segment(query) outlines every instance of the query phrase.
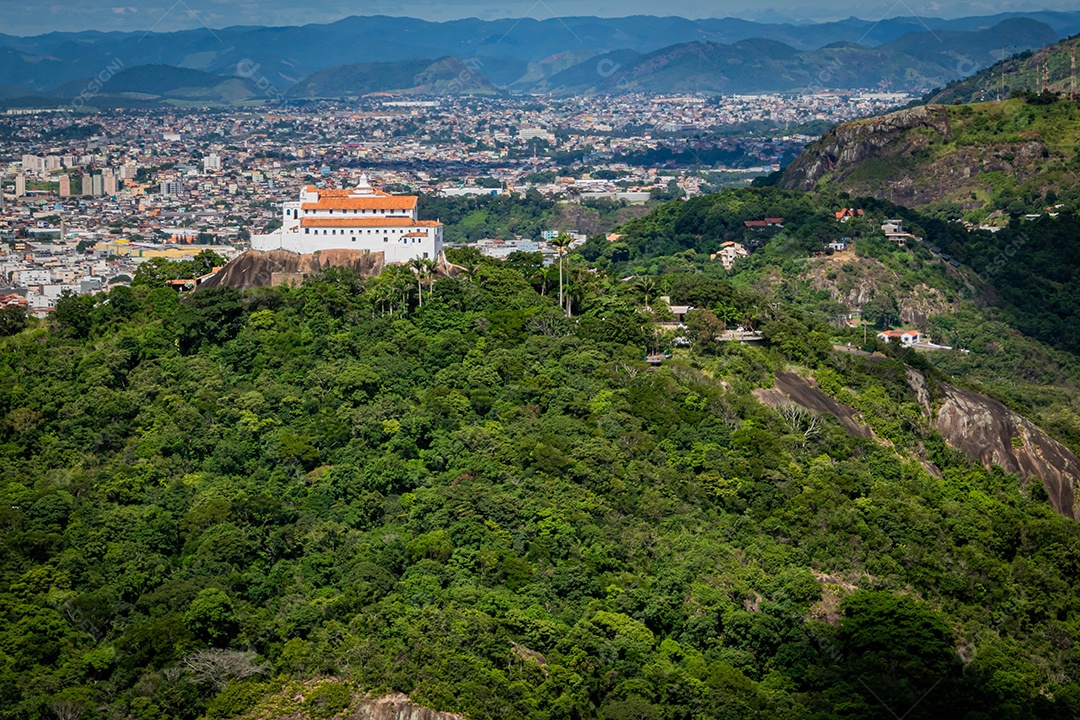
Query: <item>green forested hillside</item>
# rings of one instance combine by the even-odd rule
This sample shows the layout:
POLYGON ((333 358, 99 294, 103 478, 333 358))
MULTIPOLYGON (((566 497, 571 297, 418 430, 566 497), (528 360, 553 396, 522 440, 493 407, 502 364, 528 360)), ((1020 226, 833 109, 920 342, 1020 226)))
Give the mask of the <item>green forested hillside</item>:
POLYGON ((923 101, 930 103, 974 103, 1007 98, 1016 93, 1029 93, 1038 94, 1041 90, 1067 95, 1074 90, 1080 90, 1072 87, 1072 59, 1080 40, 1080 36, 1075 35, 1032 51, 1027 51, 1005 58, 969 77, 956 80, 927 94, 923 101))
POLYGON ((631 221, 619 228, 620 239, 613 244, 598 236, 581 249, 582 256, 618 275, 697 271, 726 275, 710 257, 723 242, 736 241, 755 251, 751 258, 735 267, 743 282, 754 282, 768 266, 786 267, 790 276, 798 276, 809 255, 822 252, 830 242, 847 237, 859 255, 873 257, 891 267, 891 292, 897 295, 919 283, 996 306, 1008 313, 1015 327, 1027 335, 1073 353, 1080 353, 1080 336, 1074 320, 1080 312, 1080 246, 1071 240, 1080 234, 1080 224, 1071 206, 1029 221, 1018 218, 998 232, 973 230, 938 213, 919 212, 870 197, 856 197, 827 192, 815 195, 763 188, 733 190, 664 204, 646 216, 631 221), (902 218, 908 231, 924 240, 899 247, 885 242, 879 223, 891 217, 902 218), (837 223, 833 211, 851 205, 869 214, 851 223, 837 223), (743 222, 770 216, 784 218, 783 228, 747 228, 743 222), (933 247, 969 269, 966 279, 960 271, 951 271, 940 255, 930 252, 933 247))
MULTIPOLYGON (((930 361, 1034 418, 1080 453, 1080 343, 1075 320, 1080 314, 1080 258, 1074 238, 1080 233, 1080 223, 1069 209, 1031 222, 1018 219, 999 232, 969 231, 963 224, 868 197, 857 198, 825 192, 814 195, 771 188, 739 189, 667 203, 650 214, 621 226, 617 243, 596 237, 580 248, 581 256, 617 277, 649 275, 664 277, 693 273, 716 277, 760 294, 758 304, 795 304, 823 322, 842 325, 854 312, 877 327, 916 326, 946 345, 973 350, 970 355, 932 353, 930 361), (710 256, 727 240, 742 243, 752 253, 727 272, 710 256), (886 241, 879 224, 886 218, 902 218, 906 230, 924 240, 901 247, 886 241), (864 210, 865 216, 847 223, 837 223, 833 211, 850 205, 864 210), (764 217, 783 217, 783 228, 747 228, 743 222, 764 217), (852 245, 846 253, 833 254, 826 245, 842 238, 852 245)), ((722 304, 716 308, 729 323, 742 323, 741 315, 722 304)))
MULTIPOLYGON (((295 288, 199 291, 182 302, 165 287, 116 288, 107 297, 62 299, 48 328, 33 325, 0 341, 0 718, 118 718, 329 717, 355 694, 403 691, 421 703, 474 718, 1068 718, 1080 713, 1080 657, 1078 650, 1080 528, 1052 511, 1039 485, 975 465, 947 447, 921 415, 899 359, 832 353, 829 342, 853 340, 786 302, 701 272, 664 277, 671 299, 709 309, 690 318, 692 345, 655 370, 641 361, 664 306, 649 283, 616 283, 570 262, 574 320, 565 318, 528 257, 505 264, 482 262, 463 277, 421 284, 401 268, 369 280, 333 271, 295 288), (833 419, 767 409, 753 395, 784 368, 815 378, 824 392, 855 406, 876 437, 855 438, 833 419), (769 340, 764 348, 715 341, 716 313, 758 326, 769 340), (316 692, 282 692, 289 682, 334 677, 316 692)), ((936 376, 918 357, 904 357, 936 376)))

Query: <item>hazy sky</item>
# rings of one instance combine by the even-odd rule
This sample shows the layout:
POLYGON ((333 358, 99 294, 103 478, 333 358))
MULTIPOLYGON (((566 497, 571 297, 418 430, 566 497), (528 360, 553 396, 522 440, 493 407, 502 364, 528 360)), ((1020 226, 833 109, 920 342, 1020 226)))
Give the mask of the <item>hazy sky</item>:
MULTIPOLYGON (((790 0, 667 0, 659 4, 656 0, 323 0, 310 4, 294 0, 100 0, 40 0, 0 0, 0 33, 30 35, 54 31, 95 30, 172 30, 198 27, 203 23, 213 28, 234 25, 295 25, 330 22, 351 15, 403 15, 433 20, 477 17, 486 19, 529 17, 540 20, 558 16, 579 15, 621 16, 630 15, 679 15, 692 18, 734 16, 763 21, 821 21, 855 16, 872 20, 901 15, 944 17, 991 14, 1011 10, 1033 10, 1036 6, 1021 0, 963 0, 956 2, 936 2, 932 0, 892 0, 860 2, 851 0, 812 0, 803 3, 790 0)), ((1039 9, 1080 10, 1080 0, 1044 0, 1037 5, 1039 9)))

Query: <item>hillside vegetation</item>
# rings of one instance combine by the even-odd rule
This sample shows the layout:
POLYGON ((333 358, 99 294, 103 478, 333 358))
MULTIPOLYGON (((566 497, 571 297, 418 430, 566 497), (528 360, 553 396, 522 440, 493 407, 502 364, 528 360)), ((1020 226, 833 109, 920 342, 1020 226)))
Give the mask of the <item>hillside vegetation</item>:
MULTIPOLYGON (((670 299, 706 308, 690 322, 693 345, 656 370, 641 362, 665 307, 647 285, 613 282, 570 261, 574 321, 562 316, 527 257, 508 263, 481 261, 461 277, 422 282, 400 267, 370 279, 330 269, 297 288, 201 290, 183 301, 151 280, 101 296, 62 298, 49 328, 31 326, 0 341, 0 520, 3 539, 0 575, 0 718, 158 718, 329 717, 364 693, 404 692, 424 705, 474 718, 886 718, 901 707, 912 717, 1073 717, 1080 709, 1077 636, 1080 527, 1052 511, 1040 485, 982 467, 947 447, 922 412, 899 359, 832 353, 829 342, 846 338, 790 304, 702 273, 667 275, 670 299), (783 369, 815 380, 823 393, 854 405, 873 433, 854 434, 829 416, 761 405, 755 395, 783 369), (755 325, 769 338, 765 348, 715 342, 716 312, 755 325)), ((934 383, 942 375, 912 355, 934 383)))
MULTIPOLYGON (((793 303, 823 322, 843 327, 853 314, 875 327, 916 326, 946 345, 973 350, 971 354, 933 353, 929 358, 978 390, 988 390, 1035 419, 1080 453, 1080 343, 1074 319, 1080 314, 1080 258, 1072 238, 1080 232, 1080 225, 1071 212, 1009 227, 1000 232, 968 231, 963 225, 872 198, 819 195, 765 188, 733 190, 664 204, 649 215, 623 225, 616 243, 597 236, 579 249, 583 258, 619 277, 639 275, 664 276, 694 273, 723 279, 760 294, 760 303, 793 303), (901 247, 886 240, 879 225, 885 218, 901 218, 908 231, 924 240, 901 247), (728 272, 711 255, 726 241, 740 242, 752 253, 728 272), (846 223, 836 222, 834 210, 851 205, 864 209, 866 217, 846 223), (784 217, 784 228, 750 229, 743 222, 764 217, 784 217), (842 254, 826 251, 827 243, 844 238, 855 246, 842 254), (943 258, 946 254, 959 264, 955 268, 943 258)), ((712 307, 730 325, 744 322, 738 312, 723 305, 712 307)))
POLYGON ((980 102, 1005 99, 1017 93, 1025 92, 1037 94, 1046 91, 1067 95, 1072 91, 1072 59, 1080 42, 1080 36, 1073 36, 1038 49, 1024 52, 1005 58, 969 77, 951 82, 927 95, 924 102, 956 104, 980 102))
POLYGON ((1080 105, 1064 100, 1037 102, 1017 98, 1005 101, 956 106, 930 105, 839 125, 807 148, 806 152, 783 172, 780 182, 784 187, 844 192, 852 196, 875 196, 901 205, 937 211, 951 217, 980 221, 995 210, 1016 215, 1042 212, 1048 204, 1063 203, 1067 209, 1076 209, 1078 201, 1076 144, 1080 137, 1080 105))

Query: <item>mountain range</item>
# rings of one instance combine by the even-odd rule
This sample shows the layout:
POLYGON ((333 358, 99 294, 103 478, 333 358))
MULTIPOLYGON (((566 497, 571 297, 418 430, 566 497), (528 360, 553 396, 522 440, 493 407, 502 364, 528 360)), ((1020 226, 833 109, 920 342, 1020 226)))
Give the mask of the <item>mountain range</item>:
POLYGON ((1003 47, 1010 55, 1039 48, 1080 30, 1080 13, 1037 12, 964 18, 956 20, 894 18, 875 23, 858 19, 802 26, 758 23, 731 18, 694 20, 655 17, 534 19, 485 21, 474 19, 437 23, 407 18, 351 17, 331 24, 296 27, 236 27, 160 33, 51 33, 30 38, 0 34, 0 102, 30 104, 76 97, 97 79, 105 78, 97 105, 109 106, 125 100, 121 92, 152 96, 125 99, 177 104, 187 101, 233 104, 285 95, 295 98, 346 97, 373 92, 461 93, 496 92, 608 93, 678 89, 711 92, 785 91, 817 87, 879 87, 900 90, 924 90, 958 80, 998 60, 1003 47), (143 67, 144 87, 114 87, 118 71, 143 67), (190 95, 190 87, 215 87, 237 76, 251 82, 190 95), (162 70, 164 66, 208 73, 193 86, 190 77, 162 70), (250 94, 253 83, 264 92, 250 94))

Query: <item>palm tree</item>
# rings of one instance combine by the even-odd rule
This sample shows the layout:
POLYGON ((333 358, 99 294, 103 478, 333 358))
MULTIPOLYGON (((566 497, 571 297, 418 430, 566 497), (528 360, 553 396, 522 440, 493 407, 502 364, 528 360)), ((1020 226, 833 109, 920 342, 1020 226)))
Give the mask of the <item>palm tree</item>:
POLYGON ((416 275, 418 294, 418 306, 422 308, 423 302, 422 283, 426 269, 425 260, 419 257, 410 259, 408 264, 416 275))
POLYGON ((473 282, 480 266, 478 263, 466 262, 461 265, 464 271, 464 276, 471 282, 473 282))
POLYGON ((572 240, 568 234, 563 232, 549 242, 557 249, 559 257, 559 297, 560 307, 564 306, 563 271, 563 257, 572 240))
POLYGON ((640 276, 635 283, 636 287, 643 293, 646 310, 651 310, 649 301, 651 296, 654 296, 658 288, 658 285, 654 277, 649 276, 640 276))
POLYGON ((433 292, 433 285, 435 280, 437 264, 435 260, 428 258, 422 258, 425 276, 428 282, 429 294, 429 300, 433 292))
POLYGON ((547 267, 541 266, 530 271, 528 278, 531 284, 535 285, 539 284, 540 288, 540 293, 542 297, 546 296, 546 292, 548 280, 547 267))

